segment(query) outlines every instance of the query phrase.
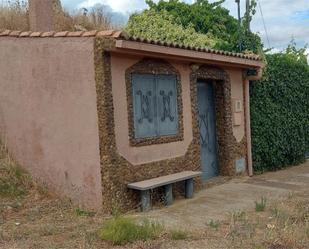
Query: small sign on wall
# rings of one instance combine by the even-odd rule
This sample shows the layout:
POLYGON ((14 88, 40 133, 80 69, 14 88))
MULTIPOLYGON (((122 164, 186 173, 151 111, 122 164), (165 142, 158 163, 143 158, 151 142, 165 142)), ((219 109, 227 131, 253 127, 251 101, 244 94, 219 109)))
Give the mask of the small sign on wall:
POLYGON ((245 172, 246 168, 246 162, 245 158, 241 158, 237 160, 236 159, 235 164, 236 172, 237 174, 245 172))
POLYGON ((238 99, 234 99, 233 103, 234 107, 234 112, 237 113, 238 113, 242 112, 242 108, 243 110, 242 105, 242 101, 238 99))
POLYGON ((242 123, 242 110, 243 112, 242 101, 239 99, 234 99, 233 102, 233 125, 236 126, 240 126, 242 123))

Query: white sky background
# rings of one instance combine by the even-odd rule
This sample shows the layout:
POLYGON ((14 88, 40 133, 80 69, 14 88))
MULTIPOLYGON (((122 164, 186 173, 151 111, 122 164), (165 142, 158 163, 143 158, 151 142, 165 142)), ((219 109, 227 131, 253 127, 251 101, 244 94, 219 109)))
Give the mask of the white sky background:
MULTIPOLYGON (((265 47, 271 47, 276 49, 277 51, 285 48, 293 37, 299 46, 304 46, 305 44, 309 44, 309 0, 258 0, 261 4, 269 39, 269 46, 266 36, 259 8, 257 6, 257 12, 253 19, 251 28, 254 32, 258 32, 261 36, 264 42, 265 47)), ((63 6, 69 9, 74 9, 84 7, 90 7, 97 3, 104 4, 110 6, 113 11, 118 12, 124 16, 128 17, 130 13, 143 10, 147 7, 144 0, 62 0, 63 6)), ((232 15, 237 16, 237 6, 234 0, 226 0, 223 5, 228 9, 232 15)), ((245 7, 245 0, 241 0, 242 14, 243 16, 245 7)), ((183 0, 189 3, 193 2, 195 0, 183 0)), ((217 0, 208 0, 211 2, 215 2, 217 0)))

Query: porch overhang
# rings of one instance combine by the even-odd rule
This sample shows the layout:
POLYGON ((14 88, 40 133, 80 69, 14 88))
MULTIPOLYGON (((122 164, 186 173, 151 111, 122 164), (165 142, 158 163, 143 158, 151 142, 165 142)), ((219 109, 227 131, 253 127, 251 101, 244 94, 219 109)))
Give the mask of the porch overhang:
POLYGON ((263 61, 250 59, 240 58, 236 56, 230 56, 222 54, 218 54, 186 49, 163 46, 159 45, 133 41, 123 40, 116 40, 115 44, 115 48, 113 48, 111 52, 128 54, 154 57, 168 59, 176 59, 178 60, 187 61, 198 64, 207 64, 219 66, 225 66, 236 67, 244 69, 249 69, 249 68, 258 70, 264 68, 265 65, 263 61))

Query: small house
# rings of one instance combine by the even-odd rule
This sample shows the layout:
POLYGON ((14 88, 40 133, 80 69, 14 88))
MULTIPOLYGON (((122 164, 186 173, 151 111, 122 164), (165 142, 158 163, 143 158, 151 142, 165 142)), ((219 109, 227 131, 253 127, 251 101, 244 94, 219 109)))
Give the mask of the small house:
POLYGON ((250 116, 249 81, 260 78, 264 63, 257 55, 234 53, 204 48, 190 47, 133 37, 121 31, 53 32, 25 32, 5 30, 0 32, 0 132, 5 139, 10 152, 16 160, 34 176, 42 180, 58 193, 69 197, 76 203, 89 208, 101 208, 110 212, 113 208, 132 209, 139 205, 138 193, 126 187, 129 183, 185 171, 201 171, 203 175, 195 181, 199 189, 203 183, 219 175, 233 176, 240 175, 252 175, 250 116), (248 73, 255 71, 255 77, 248 73))

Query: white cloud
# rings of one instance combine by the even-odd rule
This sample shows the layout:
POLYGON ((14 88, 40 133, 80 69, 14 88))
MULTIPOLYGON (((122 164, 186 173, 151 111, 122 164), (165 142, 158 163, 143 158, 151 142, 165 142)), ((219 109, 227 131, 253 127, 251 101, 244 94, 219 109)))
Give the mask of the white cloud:
MULTIPOLYGON (((286 47, 292 38, 293 36, 298 46, 304 46, 307 42, 309 45, 309 0, 258 0, 261 5, 268 34, 270 46, 281 50, 286 47)), ((147 6, 144 0, 75 0, 75 7, 90 7, 97 3, 108 5, 116 12, 120 12, 126 15, 133 12, 144 10, 147 6)), ((266 47, 268 47, 267 37, 265 31, 262 17, 258 6, 257 8, 257 12, 252 21, 252 30, 260 34, 266 47)), ((237 6, 234 0, 226 0, 223 6, 230 10, 230 14, 236 17, 237 15, 237 6)), ((242 15, 244 14, 245 8, 245 0, 240 0, 241 2, 242 15)), ((72 5, 73 0, 61 0, 72 5)), ((186 2, 191 3, 195 0, 184 0, 186 2)), ((219 0, 210 0, 211 3, 219 0)))
POLYGON ((85 7, 87 8, 99 3, 101 4, 108 5, 115 11, 123 13, 130 13, 135 11, 139 11, 145 8, 146 8, 147 5, 146 5, 145 1, 141 0, 85 0, 78 4, 78 8, 85 7))

